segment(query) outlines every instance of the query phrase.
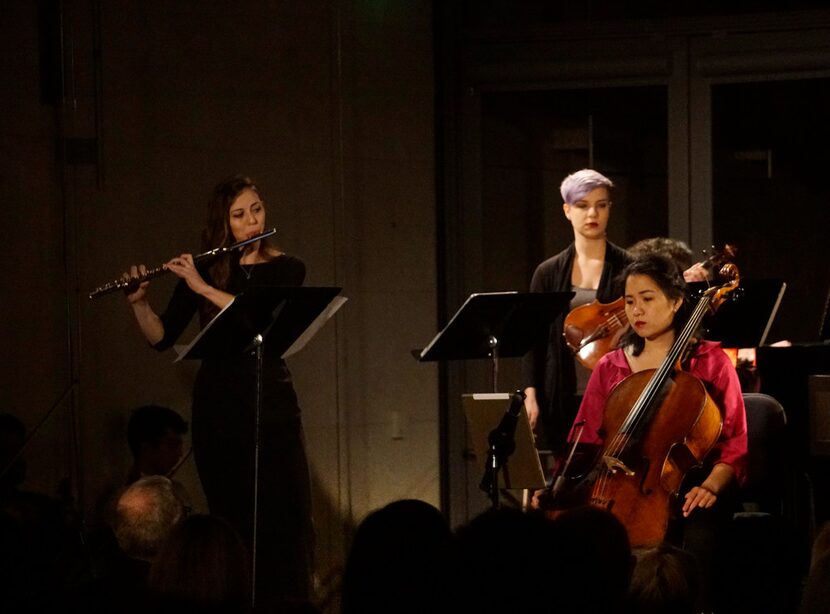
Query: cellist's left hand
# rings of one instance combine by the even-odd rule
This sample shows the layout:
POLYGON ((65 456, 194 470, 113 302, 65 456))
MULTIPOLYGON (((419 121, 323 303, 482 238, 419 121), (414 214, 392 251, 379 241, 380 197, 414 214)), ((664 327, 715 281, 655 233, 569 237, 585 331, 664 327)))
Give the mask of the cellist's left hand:
POLYGON ((717 495, 706 487, 702 486, 695 486, 685 496, 685 501, 682 510, 684 517, 688 517, 695 508, 710 508, 717 502, 717 495))
POLYGON ((695 508, 710 508, 717 502, 718 496, 735 478, 735 473, 733 467, 726 463, 716 463, 708 477, 703 481, 701 485, 691 488, 685 496, 685 500, 682 511, 684 517, 688 517, 695 508))

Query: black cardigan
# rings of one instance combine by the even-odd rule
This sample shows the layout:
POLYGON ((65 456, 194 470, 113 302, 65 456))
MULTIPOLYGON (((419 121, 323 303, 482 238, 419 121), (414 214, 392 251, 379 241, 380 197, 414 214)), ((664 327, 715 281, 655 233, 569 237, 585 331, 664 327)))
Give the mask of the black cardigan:
MULTIPOLYGON (((547 445, 556 450, 563 448, 578 407, 574 399, 576 388, 576 379, 573 356, 563 341, 563 325, 565 314, 561 314, 552 322, 546 337, 541 337, 524 359, 525 387, 535 387, 540 413, 540 419, 547 445)), ((576 250, 572 242, 565 250, 541 263, 535 270, 530 287, 530 292, 572 292, 572 271, 576 250)), ((624 286, 617 278, 622 269, 630 262, 631 257, 625 250, 607 241, 603 270, 597 292, 597 300, 603 304, 620 298, 624 286)))

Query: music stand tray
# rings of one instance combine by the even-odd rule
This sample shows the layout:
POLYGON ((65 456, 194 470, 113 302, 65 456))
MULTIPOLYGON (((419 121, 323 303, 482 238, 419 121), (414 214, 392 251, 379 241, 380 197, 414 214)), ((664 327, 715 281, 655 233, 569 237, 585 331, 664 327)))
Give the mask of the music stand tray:
POLYGON ((296 353, 348 299, 337 296, 341 289, 334 287, 300 287, 258 286, 236 296, 200 332, 187 346, 175 346, 178 356, 175 360, 233 357, 254 348, 254 339, 258 334, 268 341, 269 353, 275 353, 284 358, 296 353))
MULTIPOLYGON (((498 489, 539 489, 545 487, 545 477, 535 445, 526 412, 522 410, 519 414, 514 436, 515 449, 510 458, 498 474, 498 489)), ((462 404, 465 412, 472 451, 482 467, 488 456, 488 436, 500 423, 510 402, 511 395, 507 393, 478 393, 462 395, 462 404)))
POLYGON ((497 292, 472 294, 465 302, 448 323, 417 356, 419 361, 424 361, 516 357, 526 354, 553 319, 567 308, 574 292, 540 293, 497 292))

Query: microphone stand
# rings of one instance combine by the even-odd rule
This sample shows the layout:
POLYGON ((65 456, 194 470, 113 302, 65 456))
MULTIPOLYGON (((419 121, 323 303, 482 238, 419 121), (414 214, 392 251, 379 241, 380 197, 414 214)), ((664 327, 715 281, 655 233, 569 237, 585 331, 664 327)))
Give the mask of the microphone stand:
POLYGON ((493 509, 498 509, 500 504, 499 497, 499 485, 498 476, 500 471, 506 471, 508 458, 515 451, 515 431, 520 413, 522 411, 525 395, 523 391, 518 390, 511 395, 511 401, 508 409, 497 427, 488 434, 488 452, 484 474, 479 487, 489 494, 493 509))

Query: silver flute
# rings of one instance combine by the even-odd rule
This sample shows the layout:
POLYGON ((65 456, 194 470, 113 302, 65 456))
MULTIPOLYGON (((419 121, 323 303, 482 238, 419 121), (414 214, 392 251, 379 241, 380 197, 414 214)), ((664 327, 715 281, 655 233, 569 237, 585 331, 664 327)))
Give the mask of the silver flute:
MULTIPOLYGON (((98 287, 91 291, 88 296, 91 299, 119 290, 131 291, 138 287, 141 283, 165 274, 170 271, 163 264, 140 275, 125 278, 121 277, 98 287)), ((262 233, 231 245, 222 247, 218 247, 200 254, 193 256, 194 263, 216 257, 276 234, 276 227, 262 233)))

